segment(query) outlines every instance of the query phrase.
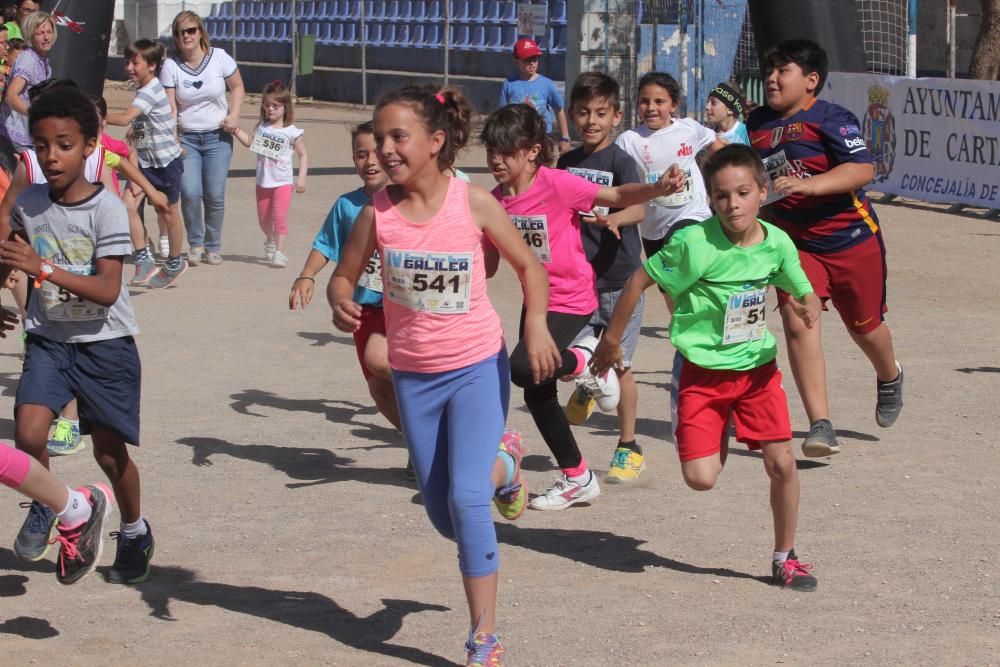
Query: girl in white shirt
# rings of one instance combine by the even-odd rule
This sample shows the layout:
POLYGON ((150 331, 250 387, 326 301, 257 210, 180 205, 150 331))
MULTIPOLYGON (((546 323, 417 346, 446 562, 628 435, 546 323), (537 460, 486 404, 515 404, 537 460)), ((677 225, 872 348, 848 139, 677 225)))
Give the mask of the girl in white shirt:
POLYGON ((704 183, 696 162, 696 155, 705 148, 710 153, 725 145, 712 130, 689 118, 674 118, 680 90, 677 81, 668 73, 650 72, 639 80, 638 109, 642 121, 641 125, 620 135, 615 143, 636 160, 640 176, 647 182, 655 182, 674 162, 686 173, 686 183, 683 189, 668 197, 658 197, 649 203, 640 231, 646 256, 651 258, 668 241, 673 232, 682 227, 711 217, 704 183))
POLYGON ((293 191, 293 153, 298 156, 299 164, 298 177, 294 181, 294 192, 304 193, 308 166, 308 158, 301 130, 293 124, 294 110, 291 92, 283 82, 276 80, 266 85, 262 93, 260 120, 251 135, 236 127, 233 133, 238 140, 257 154, 256 181, 256 194, 259 224, 265 236, 265 258, 273 268, 286 268, 288 260, 283 251, 288 233, 287 218, 293 191))

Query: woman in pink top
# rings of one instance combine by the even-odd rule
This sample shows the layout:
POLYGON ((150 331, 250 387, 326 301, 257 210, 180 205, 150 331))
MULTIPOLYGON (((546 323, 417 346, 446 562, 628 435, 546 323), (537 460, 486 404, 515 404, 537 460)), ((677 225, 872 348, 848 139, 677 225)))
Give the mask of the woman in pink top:
MULTIPOLYGON (((549 282, 548 327, 561 353, 561 362, 553 377, 540 380, 531 373, 526 347, 520 343, 511 354, 511 374, 514 384, 524 389, 524 400, 542 436, 562 471, 549 490, 531 500, 529 507, 540 510, 562 510, 576 503, 587 502, 600 495, 600 486, 583 458, 558 399, 556 377, 588 377, 587 364, 598 340, 591 336, 569 347, 597 307, 596 276, 582 246, 579 212, 590 212, 595 205, 622 208, 674 193, 684 184, 684 177, 675 164, 655 183, 604 187, 565 171, 547 168, 551 160, 544 121, 530 104, 514 104, 499 109, 489 116, 480 137, 487 149, 488 166, 498 185, 493 191, 528 246, 545 267, 549 282)), ((617 404, 618 390, 616 373, 607 373, 599 378, 589 378, 602 409, 613 410, 617 404)))
POLYGON ((484 190, 449 176, 456 155, 469 138, 471 107, 457 90, 410 86, 384 96, 376 107, 374 118, 378 157, 392 184, 378 192, 358 216, 328 289, 335 324, 343 331, 355 331, 360 324, 361 309, 352 299, 354 287, 376 247, 382 259, 385 316, 389 355, 403 430, 427 513, 437 531, 458 543, 459 564, 469 606, 471 630, 466 645, 468 664, 498 664, 504 650, 495 635, 498 549, 489 503, 492 498, 505 518, 516 518, 524 509, 528 494, 520 468, 524 444, 519 438, 503 437, 509 398, 509 365, 500 321, 487 296, 483 239, 484 233, 519 274, 525 294, 525 348, 535 381, 551 377, 560 359, 546 325, 547 283, 543 268, 521 241, 500 205, 484 190))

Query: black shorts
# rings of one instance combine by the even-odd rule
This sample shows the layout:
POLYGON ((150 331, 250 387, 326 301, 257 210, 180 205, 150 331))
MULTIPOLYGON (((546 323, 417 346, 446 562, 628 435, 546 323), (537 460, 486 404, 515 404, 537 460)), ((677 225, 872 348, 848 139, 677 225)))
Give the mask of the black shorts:
POLYGON ((56 415, 75 397, 78 401, 81 433, 87 434, 97 427, 117 432, 126 443, 139 445, 140 420, 141 364, 133 336, 81 343, 57 342, 29 333, 26 340, 23 368, 15 399, 15 418, 20 404, 44 405, 56 415))
POLYGON ((164 167, 142 167, 141 171, 154 188, 166 196, 169 204, 174 204, 180 199, 182 174, 184 169, 183 158, 177 157, 164 167))

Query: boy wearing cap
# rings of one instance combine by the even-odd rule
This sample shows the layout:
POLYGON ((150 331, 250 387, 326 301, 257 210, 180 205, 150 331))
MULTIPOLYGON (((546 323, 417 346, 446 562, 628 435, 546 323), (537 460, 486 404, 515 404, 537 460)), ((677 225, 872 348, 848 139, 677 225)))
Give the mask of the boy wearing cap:
POLYGON ((548 133, 552 134, 554 121, 558 123, 559 135, 558 139, 560 153, 568 152, 571 148, 567 118, 563 108, 564 104, 562 96, 552 80, 538 73, 539 56, 543 53, 534 39, 522 38, 515 43, 513 55, 519 71, 518 76, 506 79, 502 86, 499 99, 499 106, 503 107, 514 103, 525 103, 535 108, 545 121, 548 133))

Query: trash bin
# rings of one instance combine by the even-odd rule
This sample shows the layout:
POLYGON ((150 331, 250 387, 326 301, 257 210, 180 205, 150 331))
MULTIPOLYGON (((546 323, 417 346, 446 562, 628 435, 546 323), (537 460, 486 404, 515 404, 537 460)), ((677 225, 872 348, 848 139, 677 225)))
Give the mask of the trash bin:
POLYGON ((307 34, 296 33, 296 48, 298 56, 296 75, 307 75, 313 73, 315 61, 315 52, 316 36, 307 34))

